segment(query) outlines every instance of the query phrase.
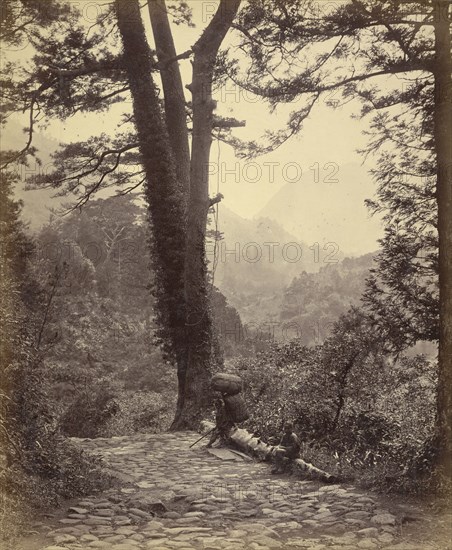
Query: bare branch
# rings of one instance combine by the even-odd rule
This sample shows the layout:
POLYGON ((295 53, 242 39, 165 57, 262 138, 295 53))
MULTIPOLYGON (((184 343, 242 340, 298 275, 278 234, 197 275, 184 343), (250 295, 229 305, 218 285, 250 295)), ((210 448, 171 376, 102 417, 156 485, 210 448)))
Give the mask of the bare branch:
POLYGON ((219 192, 216 196, 209 199, 209 207, 211 207, 220 202, 225 197, 220 193, 219 192))
POLYGON ((190 58, 193 53, 192 49, 189 49, 182 53, 175 56, 170 59, 167 60, 163 63, 161 63, 157 64, 157 68, 161 70, 166 70, 171 64, 183 59, 187 59, 190 58))

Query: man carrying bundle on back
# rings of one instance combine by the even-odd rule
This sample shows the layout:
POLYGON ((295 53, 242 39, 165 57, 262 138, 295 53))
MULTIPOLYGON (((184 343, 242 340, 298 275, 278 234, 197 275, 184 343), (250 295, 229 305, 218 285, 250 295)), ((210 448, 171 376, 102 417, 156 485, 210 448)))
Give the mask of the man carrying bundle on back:
POLYGON ((229 433, 236 423, 245 421, 249 416, 244 400, 241 394, 243 384, 240 377, 232 374, 222 373, 218 373, 212 377, 212 389, 222 394, 215 400, 216 412, 216 425, 208 442, 207 447, 211 447, 216 440, 220 437, 223 443, 228 441, 229 433))

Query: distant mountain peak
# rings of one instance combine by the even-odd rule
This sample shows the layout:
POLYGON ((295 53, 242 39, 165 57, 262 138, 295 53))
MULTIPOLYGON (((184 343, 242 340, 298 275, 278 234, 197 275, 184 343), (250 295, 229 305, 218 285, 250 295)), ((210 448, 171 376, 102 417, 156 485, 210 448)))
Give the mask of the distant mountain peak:
POLYGON ((256 218, 270 219, 280 224, 284 230, 309 244, 319 243, 323 246, 328 243, 335 243, 344 254, 357 256, 375 250, 378 246, 377 241, 384 234, 379 216, 371 216, 363 201, 374 196, 376 187, 366 168, 358 164, 349 163, 337 167, 333 177, 320 166, 319 174, 311 173, 295 184, 288 182, 279 189, 259 212, 256 218), (313 180, 318 176, 318 181, 313 180))

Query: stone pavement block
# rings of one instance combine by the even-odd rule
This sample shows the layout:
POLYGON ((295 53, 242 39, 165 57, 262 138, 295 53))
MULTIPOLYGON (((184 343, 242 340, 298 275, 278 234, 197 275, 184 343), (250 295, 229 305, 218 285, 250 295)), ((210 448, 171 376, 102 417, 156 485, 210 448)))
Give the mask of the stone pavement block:
POLYGON ((81 536, 80 541, 85 542, 90 542, 94 541, 99 540, 98 537, 92 534, 85 534, 81 536))
POLYGON ((338 490, 342 490, 341 486, 338 484, 334 484, 330 485, 326 485, 319 488, 319 493, 328 493, 337 492, 338 490))
POLYGON ((325 526, 323 529, 323 532, 336 535, 345 533, 347 531, 347 527, 343 523, 337 522, 325 526))
POLYGON ((136 544, 126 542, 124 543, 115 544, 114 546, 111 546, 112 549, 117 550, 137 550, 137 548, 138 548, 136 544))
POLYGON ((111 523, 111 519, 95 517, 92 516, 87 518, 84 522, 86 525, 97 526, 103 526, 110 525, 111 523))
POLYGON ((161 539, 157 539, 146 542, 146 546, 144 547, 151 549, 161 548, 165 548, 164 544, 169 540, 166 538, 159 538, 161 539))
POLYGON ((132 535, 136 532, 136 528, 134 527, 130 527, 126 526, 122 527, 122 526, 115 529, 115 533, 117 534, 124 535, 132 535))
POLYGON ((118 526, 128 526, 132 524, 132 522, 130 518, 128 517, 124 519, 117 519, 115 520, 115 524, 118 526))
POLYGON ((72 543, 77 541, 77 539, 74 535, 64 534, 59 534, 54 537, 54 541, 57 545, 67 543, 72 543))
POLYGON ((370 518, 370 516, 369 512, 360 510, 361 511, 353 511, 345 513, 344 516, 345 518, 362 520, 366 520, 370 518))
POLYGON ((278 548, 283 548, 283 543, 280 541, 270 537, 263 535, 259 535, 261 536, 256 536, 252 537, 253 542, 257 542, 257 543, 265 548, 274 549, 272 548, 280 549, 278 548))
POLYGON ((400 542, 400 543, 386 547, 385 550, 425 550, 425 548, 426 547, 415 544, 407 542, 400 542))
MULTIPOLYGON (((327 548, 327 546, 321 543, 317 540, 313 541, 309 541, 308 539, 291 539, 287 541, 285 546, 288 548, 294 548, 294 550, 323 550, 327 548)), ((332 548, 330 545, 328 548, 332 548)))
POLYGON ((396 523, 396 517, 393 515, 389 513, 383 513, 373 516, 371 519, 371 523, 379 525, 395 525, 396 523))
POLYGON ((102 539, 106 542, 113 543, 119 543, 125 540, 127 536, 123 535, 113 535, 111 536, 105 537, 105 539, 102 539))
POLYGON ((74 525, 80 522, 78 521, 80 520, 64 518, 59 520, 59 523, 64 524, 70 525, 74 525))
POLYGON ((90 528, 90 532, 93 534, 100 536, 104 535, 108 535, 112 533, 114 531, 113 530, 112 526, 95 526, 90 528))
POLYGON ((369 527, 371 528, 366 528, 359 530, 356 534, 361 537, 373 538, 378 537, 379 533, 378 529, 374 527, 369 527))
POLYGON ((378 539, 381 543, 386 544, 393 542, 394 538, 394 537, 392 534, 388 533, 383 533, 382 535, 378 536, 378 539))
POLYGON ((69 515, 68 513, 68 518, 71 519, 76 519, 80 522, 87 518, 87 515, 83 515, 71 513, 69 515))
POLYGON ((367 539, 363 539, 357 543, 357 548, 367 549, 371 550, 376 549, 378 548, 378 544, 372 540, 367 539))
POLYGON ((165 512, 162 516, 162 517, 170 519, 179 519, 181 516, 182 515, 176 512, 165 512))
POLYGON ((71 527, 64 527, 58 528, 51 532, 47 533, 48 536, 53 536, 57 533, 62 534, 68 534, 73 535, 77 537, 79 537, 90 530, 90 527, 82 524, 78 524, 77 526, 71 527))
POLYGON ((110 518, 113 514, 112 510, 108 508, 97 509, 96 507, 95 514, 92 515, 94 516, 88 516, 91 517, 103 517, 110 518))
POLYGON ((88 514, 88 509, 86 508, 72 507, 68 509, 69 514, 70 513, 75 513, 73 514, 83 515, 88 514))
POLYGON ((160 529, 164 527, 164 525, 163 523, 159 521, 154 520, 145 524, 144 528, 147 529, 160 529))

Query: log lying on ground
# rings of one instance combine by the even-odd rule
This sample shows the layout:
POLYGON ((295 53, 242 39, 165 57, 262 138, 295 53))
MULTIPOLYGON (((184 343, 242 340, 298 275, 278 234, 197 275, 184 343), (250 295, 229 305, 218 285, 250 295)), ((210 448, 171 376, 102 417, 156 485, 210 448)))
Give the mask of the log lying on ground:
MULTIPOLYGON (((242 428, 235 427, 231 429, 228 437, 232 445, 245 452, 263 461, 273 461, 275 449, 276 447, 268 444, 246 430, 242 428)), ((316 467, 300 458, 292 460, 293 473, 297 475, 330 483, 335 482, 336 478, 332 475, 316 467)), ((215 424, 208 422, 203 422, 203 431, 208 431, 215 427, 215 424)))
POLYGON ((271 457, 274 451, 274 446, 268 444, 244 429, 235 427, 230 430, 229 437, 230 441, 241 450, 258 458, 261 460, 271 460, 271 457))

